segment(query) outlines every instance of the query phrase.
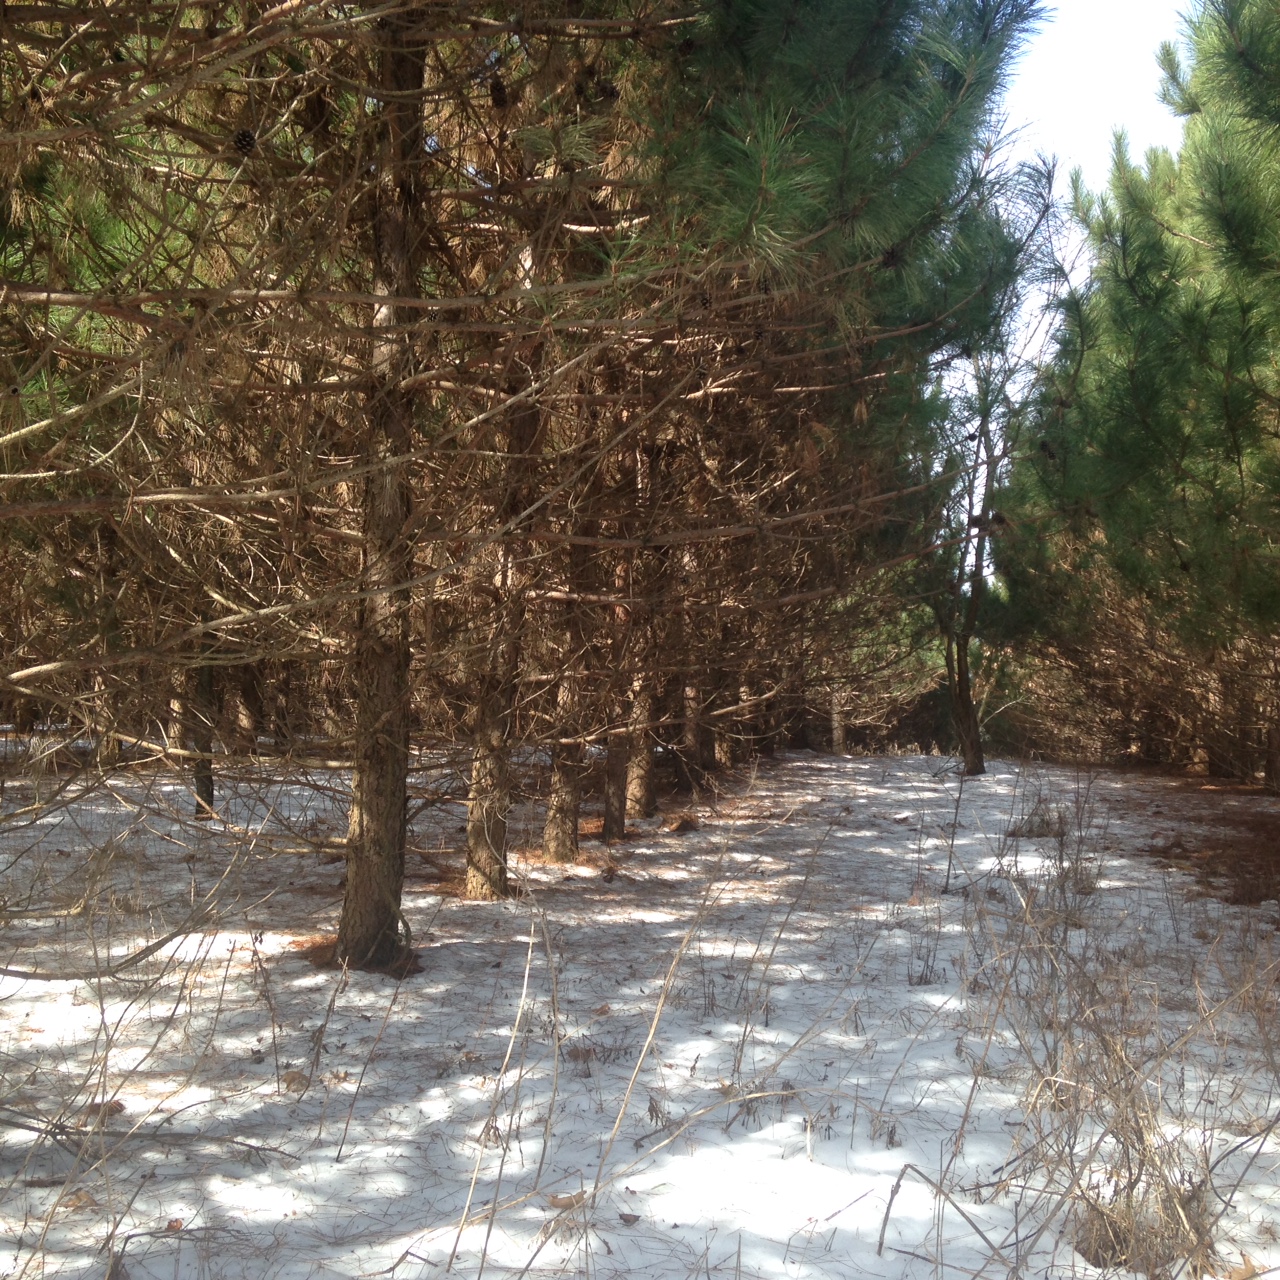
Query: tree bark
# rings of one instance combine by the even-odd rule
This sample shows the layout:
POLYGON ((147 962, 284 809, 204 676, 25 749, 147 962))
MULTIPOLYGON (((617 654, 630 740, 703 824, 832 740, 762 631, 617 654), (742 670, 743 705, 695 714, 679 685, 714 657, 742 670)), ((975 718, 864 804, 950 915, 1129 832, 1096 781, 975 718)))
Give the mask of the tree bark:
POLYGON ((580 850, 578 833, 581 789, 582 757, 582 746, 557 744, 552 750, 552 767, 543 838, 543 850, 545 858, 556 863, 575 863, 580 850))
POLYGON ((809 715, 806 699, 803 679, 802 675, 796 679, 793 687, 784 695, 780 712, 780 733, 782 740, 788 748, 795 750, 807 750, 811 747, 809 715))
MULTIPOLYGON (((628 680, 624 674, 637 647, 638 634, 644 635, 643 614, 638 618, 629 604, 614 607, 610 657, 611 676, 607 705, 611 723, 606 736, 606 751, 602 839, 606 842, 622 840, 625 836, 631 739, 627 687, 635 681, 628 680)), ((626 598, 634 589, 634 560, 630 558, 616 564, 613 587, 619 597, 626 598)))
POLYGON ((120 750, 120 740, 118 734, 126 727, 121 722, 121 712, 103 677, 99 675, 94 678, 95 701, 98 708, 95 715, 96 724, 94 733, 98 763, 106 770, 114 769, 119 764, 120 750))
POLYGON ((628 725, 629 745, 626 785, 626 815, 646 819, 656 811, 653 738, 651 726, 655 700, 648 679, 640 676, 634 685, 628 725))
POLYGON ((698 688, 689 681, 682 686, 682 718, 679 744, 676 753, 677 778, 681 788, 697 793, 705 783, 702 743, 701 698, 698 688))
POLYGON ((214 779, 212 758, 214 722, 216 714, 213 666, 204 662, 191 673, 191 696, 189 704, 190 734, 191 750, 198 753, 193 770, 193 787, 195 795, 195 818, 203 820, 214 818, 214 779))
MULTIPOLYGON (((402 334, 400 308, 388 302, 374 308, 375 338, 372 361, 374 386, 369 405, 365 463, 372 466, 362 493, 362 598, 352 666, 355 728, 351 804, 348 827, 346 888, 338 932, 337 959, 354 967, 379 968, 396 962, 408 942, 400 908, 404 871, 410 698, 409 583, 412 577, 412 548, 403 534, 411 509, 410 477, 403 457, 410 451, 412 436, 411 408, 402 384, 409 353, 402 334)), ((411 179, 421 151, 421 96, 425 66, 423 49, 405 47, 417 15, 411 10, 385 20, 386 45, 380 56, 384 120, 374 197, 375 292, 385 297, 406 296, 414 290, 411 226, 418 206, 411 179)))
POLYGON ((711 731, 711 757, 715 767, 721 769, 732 769, 741 763, 743 758, 742 736, 736 719, 728 716, 720 715, 714 719, 711 731))
MULTIPOLYGON (((752 754, 771 758, 777 751, 779 728, 779 718, 776 696, 767 701, 756 704, 751 719, 751 746, 752 754)), ((752 696, 753 691, 744 686, 744 697, 752 696)))
POLYGON ((833 686, 831 698, 832 750, 835 755, 842 756, 847 755, 847 727, 843 691, 837 686, 833 686))
POLYGON ((472 773, 468 797, 466 897, 473 900, 499 900, 508 896, 507 836, 510 794, 505 718, 497 705, 483 706, 473 737, 472 773))
MULTIPOLYGON (((971 469, 964 537, 956 551, 959 556, 948 592, 949 599, 941 605, 937 614, 945 646, 945 655, 954 726, 966 777, 986 774, 979 713, 973 697, 970 647, 975 637, 987 586, 986 573, 988 534, 997 475, 997 450, 993 439, 989 400, 984 394, 984 406, 977 428, 980 456, 971 469)), ((980 365, 974 361, 975 374, 980 365)))
POLYGON ((251 753, 257 753, 260 736, 263 732, 265 720, 265 700, 263 688, 261 665, 253 661, 237 668, 235 689, 237 697, 236 716, 236 726, 245 748, 251 753))
POLYGON ((294 747, 297 730, 295 722, 293 663, 287 660, 280 664, 270 687, 270 730, 274 748, 281 754, 288 754, 294 747))
POLYGON ((627 794, 627 779, 629 748, 628 733, 626 728, 618 728, 609 731, 607 737, 604 800, 604 816, 602 836, 603 841, 620 840, 625 837, 625 821, 627 794))
POLYGON ((1280 792, 1280 726, 1273 723, 1266 727, 1265 784, 1267 790, 1274 793, 1280 792))
MULTIPOLYGON (((581 743, 553 743, 551 754, 552 766, 544 829, 543 853, 551 862, 575 863, 579 854, 579 822, 585 751, 581 743)), ((580 734, 583 675, 580 667, 588 647, 585 640, 581 607, 575 602, 566 602, 561 621, 564 639, 559 665, 560 671, 555 694, 555 736, 565 740, 580 734)), ((569 554, 569 581, 589 593, 594 585, 588 577, 588 558, 583 547, 573 546, 569 554)))
POLYGON ((954 723, 961 750, 965 776, 980 776, 985 774, 985 758, 981 738, 981 728, 976 706, 973 700, 968 648, 968 643, 957 640, 954 647, 952 690, 954 723))

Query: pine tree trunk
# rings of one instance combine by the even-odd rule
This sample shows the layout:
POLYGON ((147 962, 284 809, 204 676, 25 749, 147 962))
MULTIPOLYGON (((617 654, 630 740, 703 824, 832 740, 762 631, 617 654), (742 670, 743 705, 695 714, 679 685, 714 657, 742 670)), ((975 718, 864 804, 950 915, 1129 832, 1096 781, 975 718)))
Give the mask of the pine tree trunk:
POLYGON ((682 789, 697 793, 705 783, 702 746, 701 700, 698 688, 690 682, 682 687, 682 720, 680 742, 676 754, 678 782, 682 789))
POLYGON ((791 693, 786 695, 782 717, 782 737, 787 747, 794 750, 807 750, 810 746, 809 721, 808 711, 802 694, 791 693))
POLYGON ((33 700, 25 698, 18 698, 15 705, 14 716, 15 727, 19 735, 25 738, 30 738, 41 718, 39 707, 33 700))
POLYGON ((281 664, 271 686, 270 707, 271 734, 274 747, 279 753, 286 754, 292 750, 296 734, 293 703, 293 665, 286 661, 281 664))
POLYGON ((191 676, 191 697, 189 701, 191 729, 190 739, 192 752, 199 753, 193 768, 193 785, 195 796, 195 817, 204 821, 214 816, 214 779, 212 757, 214 721, 216 715, 213 667, 206 663, 196 667, 191 676))
MULTIPOLYGON (((338 930, 337 959, 354 967, 381 968, 398 960, 405 944, 400 906, 404 873, 410 697, 409 582, 412 577, 412 549, 403 534, 411 508, 410 476, 404 458, 412 444, 411 407, 401 385, 409 352, 399 331, 375 339, 372 364, 374 387, 370 400, 364 461, 372 467, 362 494, 362 598, 354 652, 352 690, 355 707, 352 795, 348 826, 346 890, 338 930)), ((421 149, 420 112, 424 70, 423 50, 406 48, 403 30, 411 27, 417 15, 411 11, 385 19, 388 44, 381 55, 384 125, 374 201, 375 292, 384 297, 405 296, 413 291, 411 228, 417 205, 411 185, 421 149)), ((374 309, 374 330, 396 331, 404 319, 396 306, 385 302, 374 309)))
POLYGON ((717 746, 717 734, 713 724, 700 715, 697 738, 698 760, 703 780, 717 769, 720 763, 717 746))
MULTIPOLYGON (((467 828, 468 862, 466 897, 475 900, 495 900, 510 895, 507 856, 508 818, 511 806, 509 767, 510 738, 515 718, 524 622, 524 570, 522 557, 515 548, 503 548, 495 579, 501 584, 497 609, 491 625, 490 644, 484 667, 478 677, 472 724, 473 757, 467 828)), ((514 461, 507 474, 507 492, 499 517, 505 520, 524 508, 527 495, 522 486, 522 461, 530 453, 537 414, 518 413, 507 445, 514 461)))
POLYGON ((97 713, 96 748, 98 761, 102 768, 109 770, 118 766, 120 754, 120 739, 118 735, 123 729, 120 712, 104 678, 99 675, 94 678, 95 699, 102 710, 97 713))
POLYGON ((953 704, 955 726, 961 749, 965 776, 980 776, 986 773, 979 718, 973 699, 967 643, 956 643, 954 659, 953 704))
POLYGON ((712 732, 712 753, 716 767, 722 769, 731 769, 739 763, 739 754, 738 737, 735 731, 735 726, 722 719, 718 719, 712 732))
MULTIPOLYGON (((728 691, 727 673, 722 668, 716 668, 711 677, 712 688, 711 707, 715 714, 705 715, 706 733, 704 740, 704 761, 708 770, 730 770, 741 762, 741 739, 736 718, 723 712, 732 705, 733 697, 728 691)), ((727 637, 722 633, 720 642, 723 646, 727 641, 727 637)))
POLYGON ((1273 723, 1266 727, 1265 782, 1266 789, 1274 793, 1280 793, 1280 726, 1273 723))
POLYGON ((264 702, 259 665, 252 662, 237 668, 235 685, 236 703, 236 726, 248 751, 256 752, 264 720, 264 702))
MULTIPOLYGON (((159 728, 162 738, 169 747, 181 750, 188 739, 187 731, 189 692, 182 687, 184 678, 180 672, 169 685, 163 714, 159 728)), ((183 758, 179 754, 178 761, 183 758)))
POLYGON ((834 755, 843 756, 847 754, 847 730, 843 691, 837 686, 832 688, 831 699, 832 748, 834 755))
POLYGON ((508 896, 507 835, 510 800, 509 776, 504 718, 495 704, 483 708, 474 736, 471 780, 468 798, 466 897, 473 900, 499 900, 508 896))
POLYGON ((364 602, 363 621, 358 637, 353 688, 356 709, 352 791, 347 843, 347 882, 339 928, 338 958, 355 967, 383 967, 396 961, 403 945, 400 912, 406 831, 409 686, 407 603, 402 590, 389 590, 380 598, 371 596, 364 602))
POLYGON ((646 818, 651 817, 656 810, 653 739, 651 725, 654 709, 654 695, 646 677, 636 680, 630 711, 628 730, 629 746, 626 786, 626 812, 629 817, 646 818))
POLYGON ((619 728, 610 731, 607 736, 604 800, 604 817, 602 838, 605 842, 624 839, 625 834, 625 824, 629 746, 629 735, 627 729, 619 728))
MULTIPOLYGON (((625 836, 631 744, 630 712, 624 690, 636 681, 624 676, 629 660, 633 660, 638 647, 643 647, 643 638, 647 630, 643 620, 644 614, 635 615, 630 604, 621 604, 613 610, 613 632, 610 648, 611 683, 613 687, 608 702, 612 726, 607 733, 602 838, 606 842, 622 840, 625 836)), ((616 565, 613 586, 618 599, 627 599, 633 589, 633 562, 625 561, 616 565)))
POLYGON ((776 697, 756 705, 752 720, 752 753, 765 757, 771 757, 776 753, 778 734, 778 716, 776 697))
MULTIPOLYGON (((579 853, 579 819, 585 753, 581 743, 568 744, 562 741, 552 745, 552 768, 544 829, 543 852, 550 861, 558 863, 576 863, 579 853)), ((582 656, 587 649, 583 631, 581 610, 574 602, 568 602, 563 612, 563 650, 560 656, 560 676, 556 690, 555 732, 562 739, 576 736, 581 730, 582 656)), ((588 579, 588 558, 583 547, 573 546, 570 550, 569 581, 586 593, 595 585, 588 579)))
MULTIPOLYGON (((973 697, 970 651, 975 634, 986 589, 985 571, 987 556, 987 536, 979 529, 971 551, 964 551, 969 563, 967 570, 961 564, 961 573, 967 573, 967 599, 961 591, 963 579, 959 574, 953 585, 950 604, 937 615, 945 647, 945 657, 954 728, 962 756, 965 776, 980 776, 986 772, 979 713, 973 697)), ((995 469, 988 467, 981 504, 971 498, 969 510, 989 510, 995 469)), ((990 453, 989 428, 984 418, 979 430, 990 453)))
POLYGON ((545 858, 556 863, 575 863, 580 850, 578 832, 581 788, 582 750, 581 746, 557 744, 552 750, 552 767, 543 838, 543 850, 545 858))

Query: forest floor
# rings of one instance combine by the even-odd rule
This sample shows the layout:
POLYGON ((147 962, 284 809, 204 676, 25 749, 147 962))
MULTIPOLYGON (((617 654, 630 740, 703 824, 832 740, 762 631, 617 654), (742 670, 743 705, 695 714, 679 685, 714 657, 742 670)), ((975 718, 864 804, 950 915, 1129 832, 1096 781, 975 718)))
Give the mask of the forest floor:
POLYGON ((405 906, 422 969, 401 978, 321 969, 307 958, 334 928, 340 897, 341 777, 224 776, 219 822, 190 822, 190 795, 175 777, 124 771, 107 786, 42 779, 45 804, 25 817, 36 783, 8 783, 0 835, 0 1275, 158 1278, 424 1276, 829 1277, 1215 1275, 1245 1280, 1280 1264, 1279 802, 1259 794, 1171 777, 996 764, 985 778, 963 780, 937 757, 839 759, 792 752, 646 822, 610 849, 585 838, 581 866, 542 865, 532 805, 517 817, 518 899, 479 905, 456 897, 462 807, 438 802, 416 815, 405 906))

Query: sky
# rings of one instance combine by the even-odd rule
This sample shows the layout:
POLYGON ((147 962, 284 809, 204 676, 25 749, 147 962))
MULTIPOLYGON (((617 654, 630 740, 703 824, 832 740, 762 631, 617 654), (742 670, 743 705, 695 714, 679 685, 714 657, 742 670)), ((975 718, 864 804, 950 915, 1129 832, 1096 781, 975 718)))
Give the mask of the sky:
POLYGON ((1191 8, 1191 0, 1050 0, 1051 11, 1019 62, 1005 104, 1010 126, 1022 129, 1014 154, 1029 159, 1040 151, 1060 157, 1061 191, 1065 191, 1071 169, 1079 165, 1090 189, 1102 190, 1108 181, 1113 133, 1122 126, 1129 135, 1131 156, 1139 160, 1150 145, 1162 145, 1177 150, 1182 124, 1157 98, 1161 77, 1154 58, 1161 42, 1182 38, 1181 14, 1191 8))

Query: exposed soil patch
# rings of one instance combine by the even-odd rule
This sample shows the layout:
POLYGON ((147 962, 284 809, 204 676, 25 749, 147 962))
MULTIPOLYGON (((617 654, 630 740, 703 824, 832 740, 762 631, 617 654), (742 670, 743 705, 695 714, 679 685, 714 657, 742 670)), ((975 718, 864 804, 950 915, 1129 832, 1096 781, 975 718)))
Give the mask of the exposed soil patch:
MULTIPOLYGON (((295 940, 289 944, 289 950, 297 953, 315 967, 319 969, 337 969, 337 935, 313 935, 295 940)), ((406 949, 388 965, 363 967, 363 971, 387 975, 400 979, 422 972, 423 966, 417 951, 406 949)))
MULTIPOLYGON (((582 817, 579 822, 579 835, 580 839, 603 841, 604 821, 603 817, 582 817)), ((608 841, 612 844, 638 839, 641 834, 632 829, 628 829, 621 838, 608 841)))
POLYGON ((1123 796, 1107 797, 1112 817, 1144 831, 1136 847, 1165 865, 1190 873, 1206 892, 1230 904, 1253 905, 1280 898, 1280 799, 1258 787, 1181 778, 1150 778, 1126 786, 1123 796))
POLYGON ((1169 865, 1191 873, 1208 890, 1228 903, 1243 905, 1254 905, 1280 898, 1280 819, 1266 813, 1255 816, 1222 814, 1214 825, 1188 824, 1185 831, 1174 835, 1165 843, 1154 842, 1147 850, 1169 865))
POLYGON ((415 851, 419 857, 407 860, 405 875, 405 887, 407 891, 435 893, 447 898, 461 898, 465 896, 466 874, 466 859, 464 850, 419 850, 415 851))

